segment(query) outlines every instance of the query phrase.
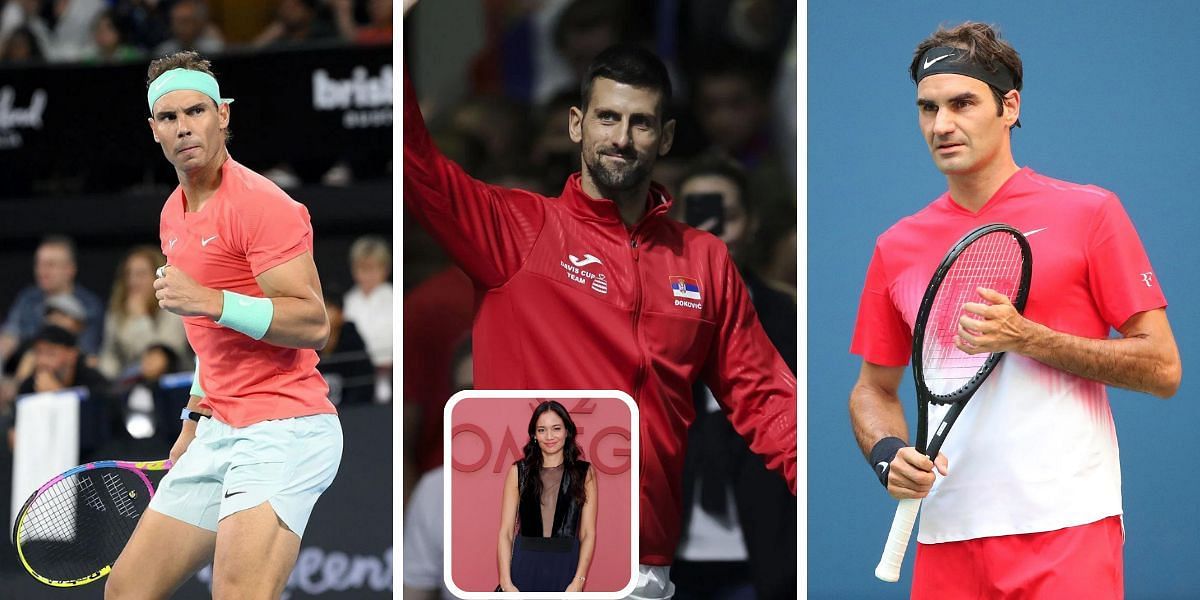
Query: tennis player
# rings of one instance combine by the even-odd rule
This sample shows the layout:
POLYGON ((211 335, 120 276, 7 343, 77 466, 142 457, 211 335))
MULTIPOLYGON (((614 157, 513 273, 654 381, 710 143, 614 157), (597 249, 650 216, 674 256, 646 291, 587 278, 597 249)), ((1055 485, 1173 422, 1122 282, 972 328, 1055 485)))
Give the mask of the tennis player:
POLYGON ((582 171, 569 177, 559 198, 483 184, 439 152, 426 129, 407 70, 404 79, 404 199, 407 207, 474 281, 477 306, 473 335, 477 389, 617 389, 627 391, 639 404, 642 457, 640 482, 640 576, 633 598, 669 598, 674 594, 668 571, 680 533, 682 472, 687 426, 696 418, 690 389, 702 378, 751 449, 796 489, 796 398, 794 377, 762 329, 740 276, 723 242, 669 218, 670 196, 649 178, 656 159, 670 150, 677 124, 664 113, 672 95, 670 81, 662 61, 641 47, 617 45, 598 54, 582 81, 581 106, 569 109, 568 133, 580 147, 582 171))
MULTIPOLYGON (((863 358, 860 376, 850 396, 850 411, 857 442, 894 498, 923 498, 912 598, 1121 598, 1123 594, 1120 472, 1117 441, 1105 384, 1170 397, 1178 388, 1182 371, 1159 283, 1131 221, 1112 191, 1056 180, 1016 164, 1010 143, 1021 112, 1022 64, 1017 52, 989 25, 968 23, 937 31, 917 46, 909 71, 916 87, 918 123, 935 165, 946 177, 949 191, 880 235, 868 268, 851 350, 863 358), (934 464, 907 445, 908 433, 897 391, 911 351, 913 324, 923 291, 945 252, 967 231, 991 222, 1008 223, 1025 233, 1032 249, 1034 271, 1026 312, 1019 315, 1004 295, 984 288, 966 304, 955 344, 966 353, 1009 352, 963 411, 934 464)), ((936 427, 943 414, 930 412, 930 427, 936 427)))
POLYGON ((296 559, 304 529, 317 498, 331 484, 341 460, 342 432, 324 380, 315 368, 329 328, 312 254, 313 234, 307 210, 266 179, 232 160, 226 148, 231 100, 222 98, 208 62, 191 51, 156 59, 149 67, 147 96, 151 132, 177 173, 180 183, 163 208, 160 227, 161 248, 169 261, 154 284, 161 308, 184 317, 188 339, 198 357, 197 374, 180 435, 169 456, 175 461, 107 580, 106 598, 164 598, 202 566, 212 561, 214 599, 279 598, 296 559))

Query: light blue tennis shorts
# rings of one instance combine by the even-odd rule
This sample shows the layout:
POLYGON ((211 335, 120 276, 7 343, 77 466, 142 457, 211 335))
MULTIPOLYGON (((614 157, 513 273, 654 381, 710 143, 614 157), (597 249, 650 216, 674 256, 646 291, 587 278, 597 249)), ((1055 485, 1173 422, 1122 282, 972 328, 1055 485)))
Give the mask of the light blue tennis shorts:
POLYGON ((276 514, 289 529, 301 537, 317 499, 332 484, 340 464, 343 446, 342 430, 336 414, 323 414, 303 417, 263 421, 239 429, 212 418, 203 418, 197 423, 196 437, 164 478, 149 505, 151 509, 199 527, 215 532, 219 521, 234 513, 255 507, 268 500, 276 514))

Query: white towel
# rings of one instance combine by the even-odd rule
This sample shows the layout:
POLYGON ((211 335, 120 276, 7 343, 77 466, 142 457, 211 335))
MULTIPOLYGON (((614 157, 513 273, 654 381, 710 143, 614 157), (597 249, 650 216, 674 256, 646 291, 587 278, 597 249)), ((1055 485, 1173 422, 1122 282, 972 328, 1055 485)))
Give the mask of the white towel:
POLYGON ((9 526, 10 532, 18 513, 30 495, 51 478, 77 465, 79 461, 80 390, 68 390, 27 395, 16 399, 16 431, 14 448, 11 514, 9 526))

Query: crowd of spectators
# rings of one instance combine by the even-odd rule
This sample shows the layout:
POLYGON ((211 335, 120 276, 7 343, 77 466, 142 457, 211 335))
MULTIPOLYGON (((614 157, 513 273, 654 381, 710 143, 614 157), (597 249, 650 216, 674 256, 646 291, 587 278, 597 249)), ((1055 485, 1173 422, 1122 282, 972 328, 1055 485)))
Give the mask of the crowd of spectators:
POLYGON ((389 0, 274 0, 263 2, 244 2, 240 0, 0 0, 0 65, 19 65, 76 62, 95 64, 148 60, 182 50, 195 50, 207 56, 244 49, 279 48, 311 43, 391 44, 393 3, 389 0))
MULTIPOLYGON (((15 437, 17 399, 25 395, 76 389, 86 391, 81 404, 81 461, 101 455, 118 455, 129 443, 152 438, 169 448, 178 432, 178 411, 186 404, 195 362, 181 318, 159 308, 153 287, 155 270, 166 262, 157 246, 143 245, 132 247, 116 267, 106 308, 97 294, 77 283, 76 246, 69 237, 54 235, 45 237, 34 254, 34 282, 20 291, 5 314, 0 333, 0 431, 10 451, 15 437)), ((391 402, 391 342, 390 248, 380 236, 363 236, 352 245, 351 272, 356 286, 344 295, 334 282, 324 291, 332 331, 318 366, 331 386, 330 399, 340 405, 391 402)))

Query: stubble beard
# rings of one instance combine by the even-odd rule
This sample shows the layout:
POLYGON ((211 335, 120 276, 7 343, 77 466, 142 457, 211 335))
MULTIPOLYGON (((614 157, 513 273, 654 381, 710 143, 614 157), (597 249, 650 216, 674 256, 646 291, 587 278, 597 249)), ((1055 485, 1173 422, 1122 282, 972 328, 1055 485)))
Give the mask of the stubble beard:
POLYGON ((601 154, 597 153, 594 160, 587 162, 588 169, 596 185, 603 189, 614 191, 626 191, 634 189, 646 181, 650 177, 651 164, 640 157, 635 157, 633 162, 620 169, 613 169, 603 165, 601 154))

